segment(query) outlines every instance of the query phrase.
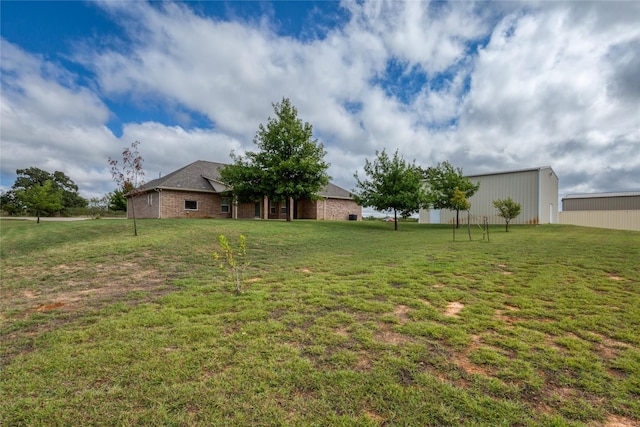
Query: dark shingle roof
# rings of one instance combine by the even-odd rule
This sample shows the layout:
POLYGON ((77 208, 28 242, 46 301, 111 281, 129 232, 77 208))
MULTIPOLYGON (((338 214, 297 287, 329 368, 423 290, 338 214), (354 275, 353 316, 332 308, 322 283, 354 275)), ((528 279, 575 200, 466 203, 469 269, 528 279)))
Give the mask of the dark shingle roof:
MULTIPOLYGON (((190 191, 217 192, 222 192, 228 188, 221 183, 219 170, 225 167, 227 164, 199 160, 157 179, 150 181, 139 187, 139 190, 145 191, 156 189, 168 189, 190 191)), ((352 196, 350 192, 334 184, 330 183, 317 194, 322 197, 342 199, 351 199, 352 196)))
POLYGON ((214 188, 211 181, 220 181, 219 169, 227 165, 224 164, 198 160, 192 163, 167 175, 151 181, 141 186, 139 190, 164 189, 170 189, 200 191, 217 192, 220 190, 214 188))
POLYGON ((330 198, 347 199, 352 199, 352 194, 348 191, 330 182, 325 188, 318 193, 319 196, 330 198))

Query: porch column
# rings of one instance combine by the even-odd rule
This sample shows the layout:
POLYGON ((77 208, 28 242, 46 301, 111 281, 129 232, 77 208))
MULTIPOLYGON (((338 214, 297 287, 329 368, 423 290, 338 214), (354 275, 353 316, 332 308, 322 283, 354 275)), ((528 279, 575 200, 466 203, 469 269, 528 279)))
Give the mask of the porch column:
POLYGON ((267 220, 269 217, 269 202, 267 197, 265 195, 263 199, 262 219, 267 220))
POLYGON ((292 220, 295 219, 294 216, 294 200, 291 196, 288 200, 288 211, 287 209, 288 214, 292 220))

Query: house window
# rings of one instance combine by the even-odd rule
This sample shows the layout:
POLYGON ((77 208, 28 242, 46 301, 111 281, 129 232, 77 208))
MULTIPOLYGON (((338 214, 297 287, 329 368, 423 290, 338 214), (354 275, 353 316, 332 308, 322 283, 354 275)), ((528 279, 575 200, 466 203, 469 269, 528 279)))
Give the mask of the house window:
POLYGON ((287 212, 287 203, 285 202, 283 202, 280 208, 282 214, 286 214, 287 212))
POLYGON ((228 198, 222 198, 221 201, 221 212, 224 213, 229 213, 230 211, 230 199, 228 198))
POLYGON ((150 193, 147 198, 148 205, 153 205, 153 195, 154 194, 150 193))
POLYGON ((197 210, 198 208, 198 202, 194 200, 185 200, 184 205, 184 209, 187 210, 197 210))
POLYGON ((276 214, 277 206, 277 204, 269 202, 270 208, 270 213, 272 214, 276 214))

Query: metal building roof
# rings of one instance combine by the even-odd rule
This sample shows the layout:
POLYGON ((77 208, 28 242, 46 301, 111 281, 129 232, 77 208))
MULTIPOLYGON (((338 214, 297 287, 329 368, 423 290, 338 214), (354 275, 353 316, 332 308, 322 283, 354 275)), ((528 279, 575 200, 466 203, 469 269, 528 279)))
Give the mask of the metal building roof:
POLYGON ((546 169, 549 169, 557 176, 551 167, 552 166, 543 166, 539 167, 529 168, 523 169, 513 170, 493 172, 483 173, 470 174, 465 176, 469 178, 474 177, 486 176, 497 175, 509 174, 527 172, 538 171, 546 169))
POLYGON ((570 194, 563 197, 562 200, 569 199, 575 199, 596 198, 619 197, 623 197, 640 196, 640 191, 628 191, 624 192, 615 192, 593 193, 584 193, 570 194))

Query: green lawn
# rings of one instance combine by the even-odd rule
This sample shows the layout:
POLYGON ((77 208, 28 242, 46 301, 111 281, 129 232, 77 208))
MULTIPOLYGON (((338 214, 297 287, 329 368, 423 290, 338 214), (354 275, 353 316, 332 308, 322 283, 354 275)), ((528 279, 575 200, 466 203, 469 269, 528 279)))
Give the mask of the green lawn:
POLYGON ((15 221, 0 222, 2 298, 0 302, 0 425, 66 425, 373 426, 544 425, 633 426, 640 422, 640 233, 553 225, 492 227, 489 244, 476 227, 471 243, 462 228, 453 243, 450 227, 402 223, 396 233, 392 223, 370 222, 140 220, 135 238, 130 220, 96 220, 67 223, 15 221), (212 258, 220 232, 235 244, 240 233, 246 235, 250 265, 245 273, 245 293, 235 296, 233 284, 212 258))

